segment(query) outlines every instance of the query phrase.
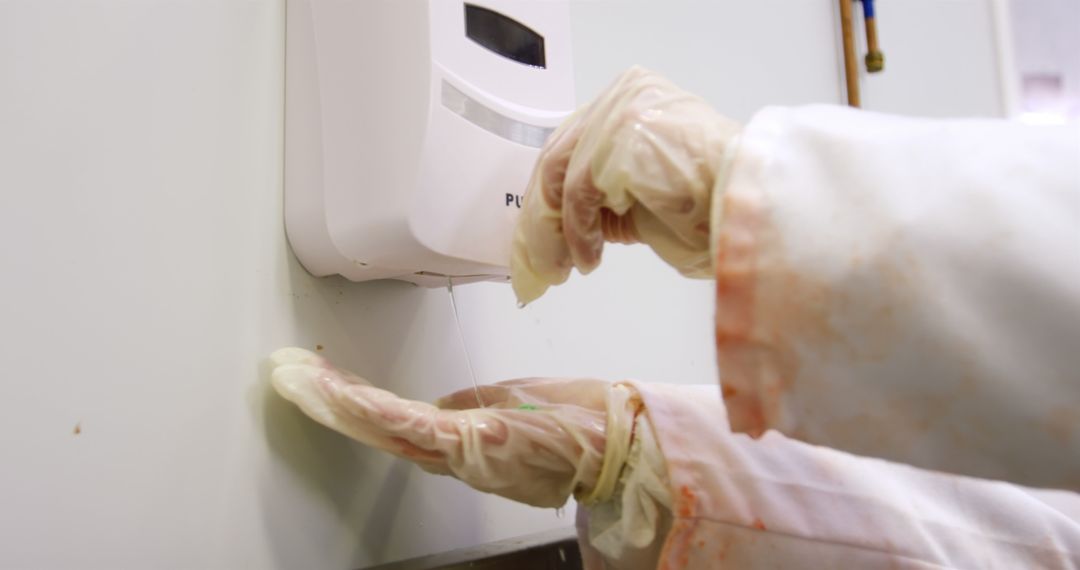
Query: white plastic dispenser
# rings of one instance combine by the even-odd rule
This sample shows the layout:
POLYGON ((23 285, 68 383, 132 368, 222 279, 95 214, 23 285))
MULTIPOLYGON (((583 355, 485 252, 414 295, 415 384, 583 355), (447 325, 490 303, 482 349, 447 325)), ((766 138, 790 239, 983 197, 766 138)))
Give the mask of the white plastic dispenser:
POLYGON ((445 285, 447 275, 459 282, 486 279, 507 280, 511 234, 524 191, 539 150, 550 133, 574 108, 568 1, 564 0, 488 0, 480 3, 451 0, 290 0, 287 4, 285 213, 288 238, 302 265, 315 276, 339 274, 356 281, 387 278, 403 279, 424 285, 445 285))

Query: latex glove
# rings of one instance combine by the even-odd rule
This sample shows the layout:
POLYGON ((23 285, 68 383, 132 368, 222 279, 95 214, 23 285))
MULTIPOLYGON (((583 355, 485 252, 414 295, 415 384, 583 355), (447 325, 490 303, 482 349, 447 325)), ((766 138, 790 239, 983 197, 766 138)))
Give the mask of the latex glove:
POLYGON ((532 173, 513 239, 511 266, 512 283, 519 302, 526 303, 539 297, 549 286, 565 282, 573 266, 586 275, 599 264, 605 240, 625 243, 640 242, 648 244, 661 258, 688 277, 712 277, 712 262, 709 250, 711 203, 728 150, 741 125, 715 112, 703 99, 687 93, 653 72, 636 66, 625 72, 591 104, 575 112, 549 138, 532 173))
POLYGON ((596 379, 524 379, 479 387, 479 397, 487 407, 477 407, 477 392, 470 388, 447 396, 434 405, 400 398, 346 371, 336 369, 323 357, 299 348, 285 348, 271 354, 273 386, 279 394, 298 405, 311 418, 353 439, 412 461, 429 472, 452 475, 477 489, 538 507, 560 507, 572 495, 588 503, 607 499, 611 494, 629 449, 635 406, 629 389, 596 379))

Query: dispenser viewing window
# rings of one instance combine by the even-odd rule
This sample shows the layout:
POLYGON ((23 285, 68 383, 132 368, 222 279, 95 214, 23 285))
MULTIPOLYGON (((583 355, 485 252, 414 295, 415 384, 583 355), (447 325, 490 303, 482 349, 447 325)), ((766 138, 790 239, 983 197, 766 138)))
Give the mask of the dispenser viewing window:
POLYGON ((287 4, 285 156, 285 219, 289 241, 300 262, 315 276, 339 274, 356 281, 392 278, 433 286, 445 285, 447 276, 462 280, 507 280, 512 231, 533 165, 547 136, 574 108, 568 0, 290 0, 287 4))
POLYGON ((543 36, 519 22, 492 10, 472 4, 465 4, 465 28, 467 37, 494 52, 521 63, 542 68, 546 67, 543 36))

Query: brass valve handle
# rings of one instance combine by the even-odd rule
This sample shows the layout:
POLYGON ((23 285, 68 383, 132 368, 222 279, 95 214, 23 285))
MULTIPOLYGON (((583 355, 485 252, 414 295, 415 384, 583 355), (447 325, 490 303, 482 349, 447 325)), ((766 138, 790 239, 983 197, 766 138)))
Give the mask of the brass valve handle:
POLYGON ((874 0, 862 0, 864 16, 864 24, 866 33, 868 52, 865 57, 865 63, 868 72, 873 73, 882 71, 884 67, 884 56, 879 47, 876 25, 876 16, 874 6, 874 0))

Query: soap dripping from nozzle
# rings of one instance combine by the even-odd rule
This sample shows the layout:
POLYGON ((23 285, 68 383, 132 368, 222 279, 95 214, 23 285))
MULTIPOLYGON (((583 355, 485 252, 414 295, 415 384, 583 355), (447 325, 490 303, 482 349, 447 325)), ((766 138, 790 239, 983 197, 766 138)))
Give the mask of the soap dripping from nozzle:
POLYGON ((447 288, 449 295, 452 311, 460 342, 465 358, 468 370, 471 377, 475 396, 480 407, 486 407, 480 396, 476 374, 472 364, 470 354, 465 339, 454 292, 451 276, 447 276, 447 288))

